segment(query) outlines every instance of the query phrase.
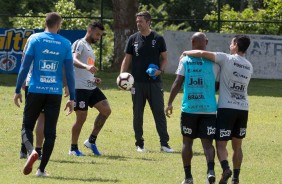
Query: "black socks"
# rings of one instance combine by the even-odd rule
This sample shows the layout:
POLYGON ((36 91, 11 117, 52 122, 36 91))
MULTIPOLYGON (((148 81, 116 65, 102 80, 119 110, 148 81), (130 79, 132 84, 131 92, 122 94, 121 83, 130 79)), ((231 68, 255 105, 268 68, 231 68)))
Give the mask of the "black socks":
POLYGON ((96 142, 97 136, 91 134, 89 138, 89 142, 92 144, 96 144, 96 142))

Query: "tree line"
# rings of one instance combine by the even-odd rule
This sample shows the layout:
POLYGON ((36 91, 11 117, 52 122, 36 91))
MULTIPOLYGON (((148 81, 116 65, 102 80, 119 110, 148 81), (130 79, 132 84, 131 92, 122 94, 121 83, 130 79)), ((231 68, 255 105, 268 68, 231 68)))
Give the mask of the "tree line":
POLYGON ((0 19, 0 28, 44 29, 43 21, 46 13, 54 10, 63 16, 64 20, 62 28, 69 30, 86 29, 88 23, 94 20, 98 21, 102 21, 106 28, 107 35, 103 37, 101 48, 94 47, 98 54, 102 48, 103 52, 103 67, 118 70, 122 61, 125 42, 129 36, 136 31, 135 16, 136 12, 144 10, 148 10, 153 16, 152 29, 162 33, 166 30, 218 32, 218 30, 222 33, 268 34, 271 35, 282 35, 282 5, 281 0, 243 0, 239 1, 217 0, 187 0, 183 1, 179 0, 161 0, 157 1, 143 0, 44 0, 24 0, 20 1, 16 0, 2 0, 0 3, 1 10, 0 19), (220 18, 220 23, 217 18, 220 18))

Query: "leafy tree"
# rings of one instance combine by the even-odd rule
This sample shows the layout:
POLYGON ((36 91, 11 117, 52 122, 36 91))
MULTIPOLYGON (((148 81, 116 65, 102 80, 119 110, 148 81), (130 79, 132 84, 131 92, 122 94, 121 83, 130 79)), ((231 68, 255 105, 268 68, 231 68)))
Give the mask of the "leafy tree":
POLYGON ((152 29, 161 34, 162 34, 167 30, 181 30, 186 31, 191 30, 191 27, 190 27, 184 23, 175 24, 171 23, 168 22, 169 16, 165 8, 167 7, 167 3, 162 3, 164 4, 161 4, 157 7, 154 6, 150 4, 148 5, 142 5, 139 7, 140 11, 149 11, 152 17, 152 23, 151 25, 152 29))
MULTIPOLYGON (((240 33, 259 34, 263 34, 282 35, 282 24, 270 23, 270 21, 276 21, 281 20, 282 14, 282 3, 278 3, 282 0, 265 0, 264 9, 260 9, 256 10, 250 6, 241 12, 236 11, 228 5, 224 5, 221 11, 220 18, 225 22, 221 22, 221 32, 226 33, 240 33), (259 23, 263 21, 265 23, 259 23)), ((205 16, 204 20, 217 20, 217 11, 212 11, 211 14, 205 16)), ((218 22, 214 22, 210 23, 211 27, 216 30, 218 22)))
MULTIPOLYGON (((54 11, 58 12, 63 18, 62 29, 69 30, 86 30, 88 24, 92 22, 91 14, 95 15, 99 14, 98 10, 90 12, 81 12, 81 10, 77 9, 75 5, 74 0, 59 0, 55 5, 54 11), (87 18, 74 18, 76 17, 89 17, 87 18)), ((44 13, 40 13, 36 14, 30 10, 28 13, 24 14, 27 17, 18 17, 13 19, 13 24, 15 28, 30 29, 44 29, 44 22, 46 14, 44 13), (30 17, 32 16, 38 16, 36 17, 30 17)), ((104 24, 107 34, 103 39, 102 47, 103 51, 103 58, 105 58, 102 65, 106 68, 110 66, 113 54, 113 34, 110 28, 109 24, 104 24)), ((100 49, 98 45, 93 48, 96 52, 96 56, 97 56, 96 60, 99 61, 100 59, 99 57, 100 49)))

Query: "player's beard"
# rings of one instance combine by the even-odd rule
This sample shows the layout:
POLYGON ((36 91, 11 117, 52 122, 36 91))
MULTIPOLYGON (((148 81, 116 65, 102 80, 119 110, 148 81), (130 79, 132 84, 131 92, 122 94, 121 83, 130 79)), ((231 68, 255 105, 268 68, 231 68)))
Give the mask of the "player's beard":
POLYGON ((92 38, 91 39, 91 43, 93 44, 97 43, 97 40, 96 40, 92 38))

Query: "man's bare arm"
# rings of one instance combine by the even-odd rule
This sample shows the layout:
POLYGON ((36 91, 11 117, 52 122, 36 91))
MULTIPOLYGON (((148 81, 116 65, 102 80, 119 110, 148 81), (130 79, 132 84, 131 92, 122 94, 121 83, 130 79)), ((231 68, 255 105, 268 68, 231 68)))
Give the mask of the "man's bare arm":
POLYGON ((182 56, 188 55, 189 56, 196 57, 200 57, 208 59, 212 61, 215 61, 215 54, 216 53, 207 51, 199 50, 190 50, 188 51, 184 51, 182 54, 182 56))

